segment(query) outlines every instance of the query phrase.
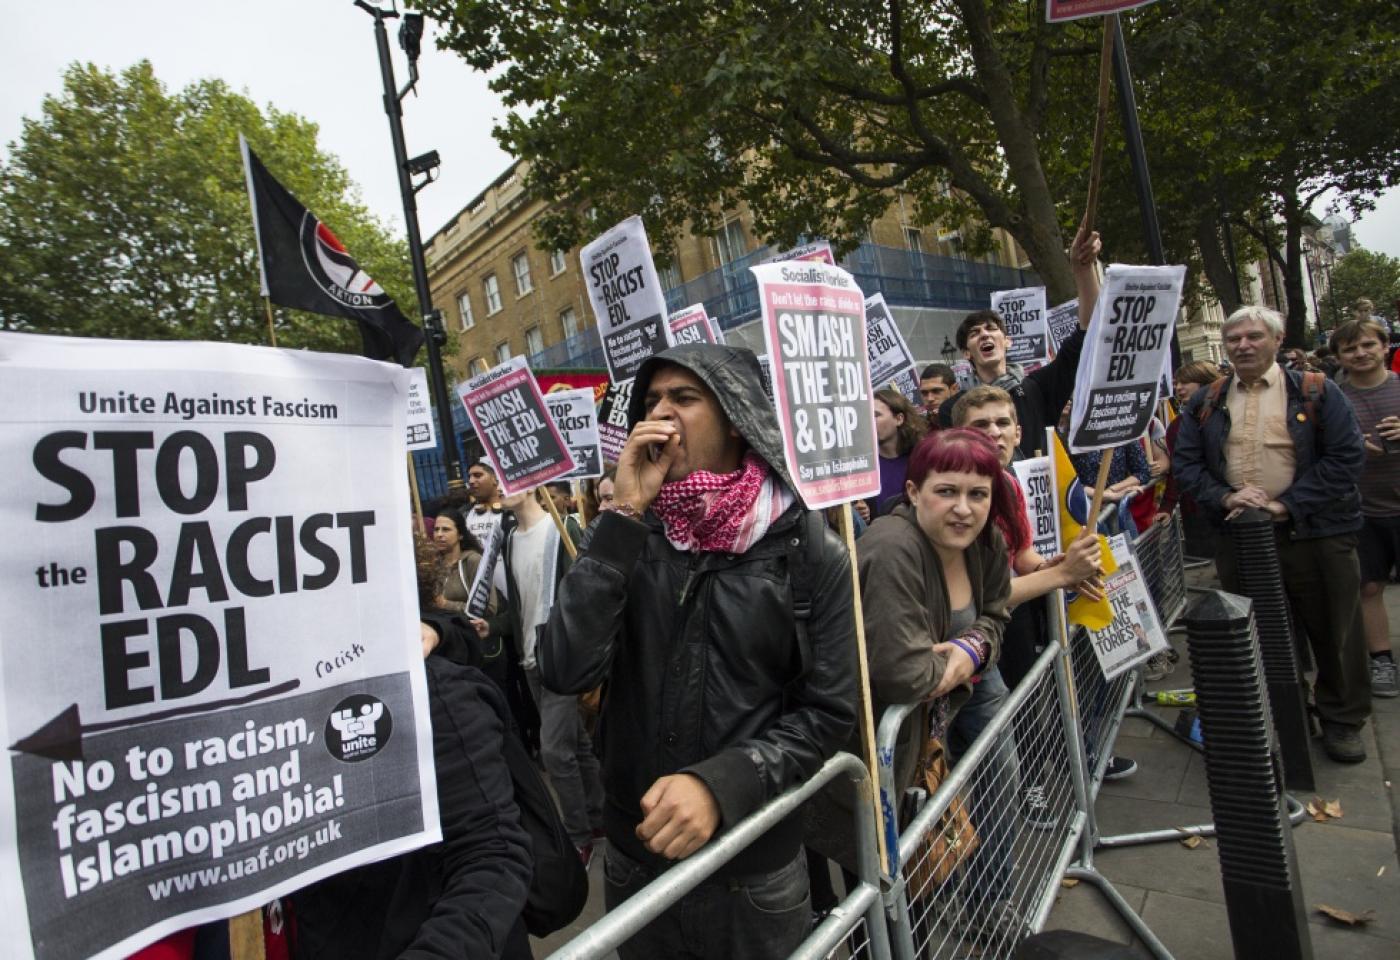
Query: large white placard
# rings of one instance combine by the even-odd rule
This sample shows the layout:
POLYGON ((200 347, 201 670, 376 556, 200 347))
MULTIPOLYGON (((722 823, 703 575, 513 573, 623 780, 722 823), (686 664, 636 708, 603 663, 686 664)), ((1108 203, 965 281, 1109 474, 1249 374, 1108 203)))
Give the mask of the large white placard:
POLYGON ((757 279, 762 323, 787 466, 807 507, 814 509, 877 495, 881 487, 864 315, 864 298, 851 276, 841 268, 813 262, 786 261, 750 267, 757 279))
POLYGON ((1051 473, 1050 456, 1042 456, 1014 461, 1012 467, 1025 495, 1027 518, 1033 540, 1032 547, 1042 558, 1049 559, 1060 553, 1060 535, 1054 482, 1051 473))
POLYGON ((1185 275, 1185 266, 1130 266, 1110 265, 1085 340, 1075 389, 1068 445, 1072 453, 1106 449, 1139 439, 1146 433, 1154 412, 1162 371, 1169 355, 1171 335, 1177 316, 1185 275))
POLYGON ((7 956, 118 958, 172 931, 249 910, 311 881, 440 839, 405 476, 405 400, 410 377, 401 367, 357 358, 235 345, 108 341, 0 333, 0 461, 8 465, 0 505, 0 691, 0 736, 10 752, 0 776, 0 895, 7 956))
POLYGON ((1049 338, 1046 323, 1045 290, 1042 286, 994 292, 991 297, 991 309, 1001 316, 1007 340, 1007 361, 1027 365, 1043 364, 1049 357, 1048 346, 1049 338))
POLYGON ((581 249, 581 264, 602 342, 610 378, 614 383, 632 380, 643 361, 672 344, 663 291, 655 269, 645 229, 639 216, 631 216, 581 249))
POLYGON ((566 480, 598 478, 603 472, 597 414, 592 387, 567 390, 554 390, 544 395, 545 402, 554 423, 568 448, 575 465, 574 469, 555 479, 566 480))
MULTIPOLYGON (((907 387, 915 361, 881 293, 877 293, 865 300, 866 329, 872 385, 878 390, 898 381, 900 387, 907 387)), ((917 379, 914 383, 917 398, 917 379)))

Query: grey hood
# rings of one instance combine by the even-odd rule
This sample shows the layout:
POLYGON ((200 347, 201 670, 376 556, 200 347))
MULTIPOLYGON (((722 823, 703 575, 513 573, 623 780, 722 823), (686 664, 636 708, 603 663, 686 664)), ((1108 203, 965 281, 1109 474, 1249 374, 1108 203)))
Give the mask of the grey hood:
POLYGON ((763 388, 759 364, 754 353, 746 348, 700 343, 673 347, 646 360, 639 369, 633 387, 629 409, 629 430, 645 417, 645 396, 651 380, 660 366, 669 363, 685 368, 694 374, 713 392, 726 415, 750 447, 779 475, 791 491, 797 489, 786 467, 783 443, 773 406, 763 388))

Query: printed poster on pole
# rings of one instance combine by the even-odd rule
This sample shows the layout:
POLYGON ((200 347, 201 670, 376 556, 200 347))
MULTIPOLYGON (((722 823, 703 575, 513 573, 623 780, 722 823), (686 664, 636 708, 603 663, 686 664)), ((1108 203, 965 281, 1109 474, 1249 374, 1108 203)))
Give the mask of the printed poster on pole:
POLYGON ((575 468, 568 448, 548 412, 542 395, 524 357, 517 356, 473 378, 457 388, 464 408, 493 465, 503 494, 508 496, 559 478, 575 468))
POLYGON ((168 933, 251 910, 319 879, 440 840, 404 465, 407 372, 396 365, 345 356, 226 344, 107 341, 0 332, 0 456, 10 468, 0 510, 4 602, 0 606, 0 736, 9 753, 0 770, 0 892, 8 956, 124 958, 168 933))
POLYGON ((1032 537, 1032 547, 1042 558, 1049 559, 1059 554, 1061 541, 1056 501, 1056 494, 1049 455, 1014 461, 1012 467, 1024 494, 1027 518, 1032 537))
POLYGON ((818 263, 785 261, 750 267, 757 280, 764 339, 770 364, 779 424, 783 435, 786 463, 805 505, 815 509, 876 495, 881 488, 864 314, 864 298, 851 276, 841 268, 818 263))
POLYGON ((1099 629, 1090 629, 1089 635, 1094 652, 1106 679, 1111 680, 1167 648, 1169 643, 1144 579, 1125 537, 1118 535, 1110 539, 1110 546, 1118 568, 1105 578, 1105 591, 1113 613, 1111 622, 1099 629))
POLYGON ((581 265, 600 334, 610 378, 614 383, 632 380, 643 361, 672 345, 664 294, 655 269, 645 229, 640 217, 634 215, 621 222, 587 245, 580 252, 581 265))
POLYGON ((1074 453, 1107 449, 1140 439, 1147 431, 1154 412, 1163 369, 1169 355, 1171 334, 1178 313, 1185 274, 1185 266, 1130 266, 1110 265, 1086 336, 1075 389, 1069 437, 1069 449, 1074 453))
MULTIPOLYGON (((865 300, 866 329, 872 385, 877 391, 895 382, 904 376, 903 386, 907 386, 915 361, 881 293, 877 293, 865 300)), ((917 396, 917 380, 913 379, 916 398, 917 396)))
POLYGON ((1007 342, 1006 361, 1029 366, 1043 364, 1049 360, 1044 287, 997 291, 991 295, 991 310, 1001 315, 1007 342))
POLYGON ((628 414, 634 380, 628 380, 622 383, 613 383, 609 385, 599 405, 597 414, 600 444, 603 458, 615 464, 619 459, 629 434, 628 427, 628 414))
POLYGON ((1058 354, 1062 346, 1074 333, 1079 328, 1078 299, 1073 299, 1048 310, 1046 320, 1050 344, 1050 354, 1052 358, 1058 354))
POLYGON ((429 399, 429 391, 426 371, 420 367, 408 368, 409 382, 406 404, 406 422, 407 450, 434 449, 437 445, 434 418, 429 399))
POLYGON ((556 479, 565 480, 587 479, 600 477, 603 471, 596 409, 591 388, 569 390, 556 390, 543 396, 553 422, 563 439, 575 464, 575 468, 556 479))
POLYGON ((1046 0, 1046 21, 1052 23, 1124 12, 1144 6, 1154 0, 1046 0))
POLYGON ((703 303, 697 303, 671 314, 668 320, 673 344, 701 343, 724 344, 724 338, 717 324, 708 316, 703 303))

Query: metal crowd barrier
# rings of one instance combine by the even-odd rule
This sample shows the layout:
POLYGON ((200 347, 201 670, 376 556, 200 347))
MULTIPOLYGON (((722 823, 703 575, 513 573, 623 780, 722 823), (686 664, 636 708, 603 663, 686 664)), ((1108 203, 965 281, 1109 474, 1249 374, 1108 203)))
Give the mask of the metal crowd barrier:
POLYGON ((864 762, 844 751, 833 756, 810 780, 774 799, 695 854, 672 867, 551 955, 549 960, 587 960, 605 957, 661 914, 838 777, 847 776, 854 785, 856 798, 853 816, 860 881, 791 956, 805 960, 838 956, 861 960, 890 960, 890 949, 883 911, 878 848, 870 799, 871 781, 864 762))

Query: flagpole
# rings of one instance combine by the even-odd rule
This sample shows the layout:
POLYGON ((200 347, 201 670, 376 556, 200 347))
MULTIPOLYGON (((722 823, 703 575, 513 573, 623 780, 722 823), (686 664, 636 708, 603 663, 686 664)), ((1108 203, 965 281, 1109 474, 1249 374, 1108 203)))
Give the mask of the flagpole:
POLYGON ((275 331, 273 314, 269 297, 263 296, 271 346, 275 348, 278 346, 277 339, 275 331))

